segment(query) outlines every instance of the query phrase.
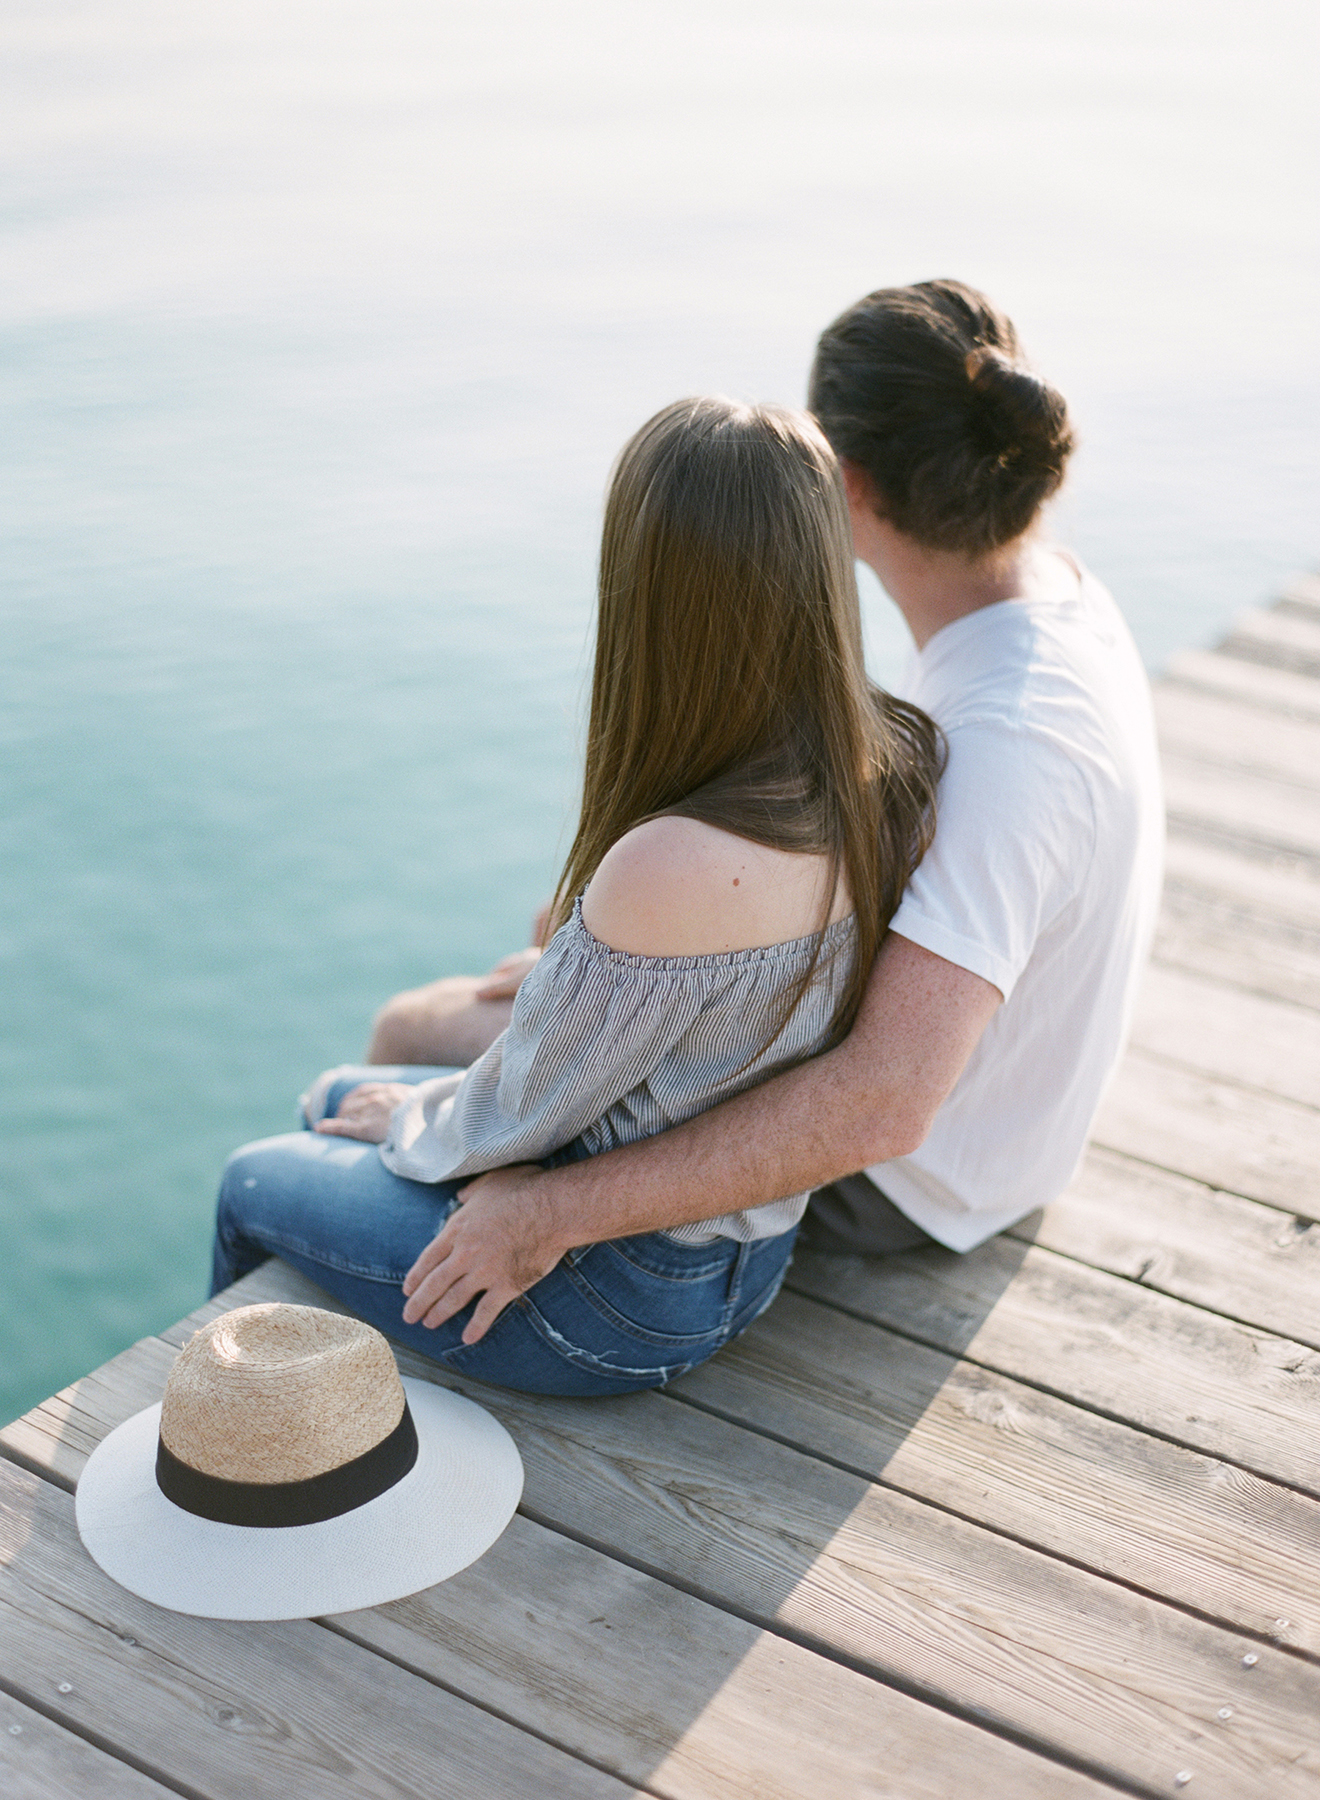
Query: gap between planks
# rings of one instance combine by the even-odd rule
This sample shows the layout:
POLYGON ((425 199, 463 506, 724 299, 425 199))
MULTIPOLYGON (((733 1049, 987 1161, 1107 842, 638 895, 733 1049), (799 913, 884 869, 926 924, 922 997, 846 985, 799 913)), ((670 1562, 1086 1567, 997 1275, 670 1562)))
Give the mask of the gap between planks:
POLYGON ((0 1642, 11 1686, 26 1685, 48 1715, 114 1750, 121 1746, 168 1785, 216 1800, 287 1800, 288 1793, 315 1793, 318 1800, 471 1800, 543 1792, 594 1800, 617 1800, 638 1790, 306 1620, 268 1624, 197 1619, 149 1605, 112 1583, 87 1557, 74 1529, 72 1500, 52 1484, 0 1464, 4 1569, 0 1574, 0 1642))
MULTIPOLYGON (((558 1743, 571 1736, 576 1754, 632 1764, 649 1791, 688 1800, 745 1796, 748 1768, 757 1771, 757 1795, 807 1798, 823 1776, 837 1795, 899 1795, 941 1800, 992 1767, 1005 1793, 1066 1797, 1099 1794, 1096 1782, 827 1658, 753 1625, 524 1519, 488 1558, 458 1578, 409 1601, 332 1621, 334 1630, 460 1692, 558 1743), (571 1649, 591 1642, 612 1660, 591 1670, 593 1705, 584 1707, 573 1658, 566 1656, 564 1606, 575 1606, 571 1649), (527 1643, 530 1607, 550 1631, 535 1657, 527 1643)), ((174 1350, 160 1340, 144 1340, 142 1357, 119 1359, 118 1383, 103 1380, 94 1435, 158 1390, 174 1350)), ((147 1620, 173 1618, 136 1602, 147 1620)), ((135 1605, 104 1580, 100 1585, 129 1606, 135 1605)), ((285 1627, 255 1627, 257 1633, 280 1633, 285 1627)), ((304 1283, 291 1291, 311 1299, 304 1283)))
POLYGON ((483 1401, 516 1427, 529 1468, 529 1503, 541 1517, 579 1537, 590 1519, 591 1542, 721 1605, 884 1680, 895 1680, 1061 1756, 1109 1768, 1149 1792, 1155 1764, 1198 1743, 1202 1790, 1234 1797, 1268 1765, 1284 1791, 1299 1777, 1291 1737, 1284 1755, 1276 1737, 1293 1708, 1317 1705, 1314 1670, 1295 1694, 1277 1651, 1257 1652, 1274 1673, 1242 1688, 1243 1730, 1265 1730, 1268 1744, 1234 1745, 1219 1734, 1211 1701, 1244 1674, 1232 1636, 977 1528, 742 1432, 734 1433, 658 1395, 577 1408, 478 1390, 483 1401), (1289 1690, 1281 1713, 1266 1698, 1279 1679, 1289 1690), (1122 1719, 1122 1752, 1103 1751, 1122 1719), (1122 1674, 1112 1659, 1122 1643, 1122 1674))

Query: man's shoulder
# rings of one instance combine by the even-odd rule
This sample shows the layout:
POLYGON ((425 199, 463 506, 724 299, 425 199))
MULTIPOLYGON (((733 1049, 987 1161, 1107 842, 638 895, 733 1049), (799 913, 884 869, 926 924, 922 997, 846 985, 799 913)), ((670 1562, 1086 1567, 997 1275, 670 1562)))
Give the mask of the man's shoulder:
POLYGON ((982 861, 1003 854, 1034 861, 1044 858, 1082 868, 1094 848, 1098 815, 1105 809, 1097 797, 1095 772, 1091 760, 1066 738, 1014 721, 997 718, 973 718, 947 731, 948 756, 937 803, 936 843, 942 858, 966 856, 982 861))
POLYGON ((1098 583, 1080 605, 1050 608, 1014 603, 987 610, 997 616, 978 620, 979 629, 948 645, 906 695, 929 711, 949 737, 972 730, 997 732, 1003 739, 1052 746, 1087 760, 1149 728, 1150 685, 1121 613, 1098 583))

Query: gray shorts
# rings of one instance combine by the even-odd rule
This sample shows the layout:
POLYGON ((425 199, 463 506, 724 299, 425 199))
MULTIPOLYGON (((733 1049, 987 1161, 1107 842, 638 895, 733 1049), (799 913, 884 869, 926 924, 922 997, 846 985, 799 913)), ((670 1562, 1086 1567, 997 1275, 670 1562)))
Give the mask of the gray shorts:
POLYGON ((800 1234, 802 1247, 828 1254, 888 1255, 937 1242, 905 1216, 864 1173, 844 1177, 812 1193, 800 1234))

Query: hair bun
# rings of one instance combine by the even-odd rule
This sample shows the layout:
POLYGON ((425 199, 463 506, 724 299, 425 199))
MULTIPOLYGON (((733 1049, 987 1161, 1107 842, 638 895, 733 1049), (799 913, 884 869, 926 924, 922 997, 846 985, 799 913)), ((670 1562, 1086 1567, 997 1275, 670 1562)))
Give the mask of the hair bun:
POLYGON ((965 368, 974 401, 979 403, 981 429, 994 441, 1001 455, 1012 457, 1028 455, 1061 467, 1071 445, 1065 402, 1049 384, 994 345, 981 345, 966 354, 965 368))
POLYGON ((1073 440, 1063 397, 1026 367, 1013 324, 984 295, 958 281, 943 279, 875 291, 846 312, 822 334, 811 378, 811 402, 837 454, 864 469, 874 482, 881 511, 896 529, 925 547, 976 557, 1021 538, 1061 483, 1073 440))

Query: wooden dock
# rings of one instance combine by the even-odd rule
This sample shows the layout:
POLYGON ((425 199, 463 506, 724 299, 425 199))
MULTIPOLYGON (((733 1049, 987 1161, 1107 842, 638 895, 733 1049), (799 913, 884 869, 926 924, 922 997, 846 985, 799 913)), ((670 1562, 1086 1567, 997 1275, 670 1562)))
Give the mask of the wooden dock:
MULTIPOLYGON (((1247 616, 1219 651, 1181 655, 1158 691, 1170 812, 1167 903, 1132 1047, 1100 1119, 1085 1170, 1059 1203, 967 1257, 929 1250, 878 1264, 799 1257, 783 1297, 744 1339, 666 1392, 587 1402, 540 1401, 466 1385, 512 1429, 527 1466, 525 1504, 500 1543, 471 1570, 409 1601, 319 1621, 251 1625, 196 1621, 138 1601, 100 1574, 75 1536, 71 1493, 89 1451, 115 1423, 159 1398, 171 1359, 197 1324, 229 1305, 275 1297, 332 1301, 274 1262, 159 1337, 147 1338, 0 1433, 0 1794, 28 1799, 186 1795, 195 1800, 495 1800, 648 1794, 674 1800, 1045 1800, 1121 1793, 1226 1800, 1320 1797, 1320 578, 1302 578, 1276 606, 1247 616)), ((438 1373, 401 1352, 405 1373, 438 1373)))

